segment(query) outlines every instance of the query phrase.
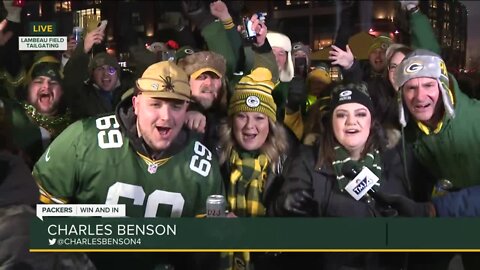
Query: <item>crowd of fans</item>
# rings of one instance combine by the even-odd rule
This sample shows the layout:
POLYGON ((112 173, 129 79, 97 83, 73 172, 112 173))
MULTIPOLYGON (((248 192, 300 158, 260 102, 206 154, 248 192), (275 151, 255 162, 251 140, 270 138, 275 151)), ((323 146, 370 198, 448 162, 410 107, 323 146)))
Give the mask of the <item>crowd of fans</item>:
MULTIPOLYGON (((384 36, 377 37, 369 47, 369 61, 359 61, 340 36, 330 52, 331 64, 341 67, 342 81, 332 80, 327 66, 312 66, 309 47, 300 42, 292 43, 287 35, 269 30, 265 21, 256 14, 248 18, 257 37, 248 43, 243 38, 244 28, 235 25, 226 3, 219 0, 209 3, 198 1, 182 1, 183 13, 203 40, 203 45, 173 42, 152 44, 149 48, 131 49, 137 62, 135 73, 122 70, 116 57, 104 49, 105 29, 99 27, 85 34, 79 42, 69 38, 68 50, 60 56, 40 52, 26 65, 16 44, 21 27, 19 8, 4 0, 8 15, 0 24, 0 189, 0 267, 11 269, 304 269, 319 269, 447 269, 453 254, 415 253, 266 253, 259 252, 203 253, 145 253, 41 254, 28 252, 29 220, 34 217, 34 206, 39 203, 125 204, 128 217, 204 217, 206 197, 214 194, 225 195, 230 218, 261 217, 475 217, 480 214, 479 158, 480 132, 475 117, 480 114, 480 103, 462 92, 468 83, 459 83, 447 70, 427 17, 418 8, 418 1, 399 1, 409 17, 412 44, 399 44, 384 36), (374 191, 358 198, 351 194, 352 180, 358 172, 367 172, 376 180, 370 188, 374 191), (439 183, 451 184, 445 195, 434 196, 439 183)), ((463 253, 464 269, 480 269, 480 255, 463 253)), ((349 35, 349 19, 342 20, 342 34, 349 35)))

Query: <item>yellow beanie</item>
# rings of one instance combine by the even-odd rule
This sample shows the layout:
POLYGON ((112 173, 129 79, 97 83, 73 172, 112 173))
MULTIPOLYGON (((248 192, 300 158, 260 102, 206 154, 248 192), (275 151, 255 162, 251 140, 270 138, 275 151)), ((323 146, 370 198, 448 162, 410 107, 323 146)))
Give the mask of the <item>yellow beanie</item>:
POLYGON ((233 94, 230 100, 228 112, 229 116, 239 112, 256 112, 263 113, 273 121, 276 122, 276 111, 277 107, 272 96, 272 92, 275 86, 272 80, 272 75, 269 69, 260 67, 253 70, 249 75, 242 77, 236 86, 233 94))
POLYGON ((330 74, 326 69, 322 68, 317 68, 313 70, 307 75, 307 85, 309 82, 310 84, 312 80, 318 80, 326 84, 330 84, 331 83, 331 79, 330 74))

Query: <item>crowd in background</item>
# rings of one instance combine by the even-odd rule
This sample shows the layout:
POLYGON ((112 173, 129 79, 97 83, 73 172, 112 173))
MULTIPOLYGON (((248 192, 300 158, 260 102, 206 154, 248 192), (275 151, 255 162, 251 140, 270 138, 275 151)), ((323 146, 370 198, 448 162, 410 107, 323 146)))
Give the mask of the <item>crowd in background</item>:
MULTIPOLYGON (((208 253, 142 253, 44 254, 28 252, 29 220, 35 216, 34 206, 39 203, 126 204, 127 217, 205 217, 205 201, 209 195, 223 195, 226 199, 230 218, 259 217, 477 217, 480 213, 479 159, 480 131, 475 122, 480 110, 480 103, 472 97, 479 82, 458 79, 448 72, 428 19, 418 8, 418 1, 398 1, 409 17, 412 44, 397 44, 388 36, 377 36, 368 47, 368 62, 356 59, 345 40, 353 34, 349 16, 342 17, 338 38, 329 54, 330 63, 342 69, 340 79, 332 79, 329 66, 312 66, 310 47, 300 42, 293 42, 285 35, 268 29, 267 21, 258 14, 248 17, 250 29, 235 25, 227 5, 220 1, 182 1, 183 13, 193 27, 179 30, 183 38, 131 48, 132 58, 136 60, 135 70, 123 70, 115 56, 107 53, 105 46, 105 28, 97 27, 78 40, 69 37, 68 50, 59 54, 37 52, 32 56, 18 50, 18 37, 21 31, 20 8, 12 6, 12 1, 3 1, 8 14, 0 26, 0 240, 0 268, 11 269, 404 269, 448 269, 453 253, 275 253, 254 252, 208 253), (374 191, 356 196, 354 180, 361 174, 372 180, 368 189, 374 191), (202 43, 192 42, 194 33, 200 34, 202 43), (246 29, 255 33, 253 38, 246 38, 246 29)), ((474 253, 462 253, 464 269, 479 269, 480 256, 474 253)))

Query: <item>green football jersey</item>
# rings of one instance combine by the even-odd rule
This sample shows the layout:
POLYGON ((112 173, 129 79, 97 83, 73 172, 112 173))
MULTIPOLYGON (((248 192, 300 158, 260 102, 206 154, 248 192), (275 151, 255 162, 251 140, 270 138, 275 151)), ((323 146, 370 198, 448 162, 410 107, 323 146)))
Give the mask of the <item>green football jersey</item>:
POLYGON ((212 194, 225 194, 218 162, 210 150, 201 143, 190 136, 187 144, 180 152, 168 158, 154 161, 136 152, 130 144, 129 139, 120 132, 118 122, 114 114, 97 118, 91 118, 77 121, 56 138, 35 165, 33 173, 40 187, 41 199, 44 203, 125 204, 127 217, 191 217, 205 213, 206 198, 212 194))

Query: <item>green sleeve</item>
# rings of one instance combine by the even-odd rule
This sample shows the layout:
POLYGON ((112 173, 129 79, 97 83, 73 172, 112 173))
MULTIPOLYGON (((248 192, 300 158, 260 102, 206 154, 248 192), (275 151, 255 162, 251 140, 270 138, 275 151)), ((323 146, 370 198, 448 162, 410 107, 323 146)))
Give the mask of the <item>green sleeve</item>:
POLYGON ((266 38, 264 45, 258 48, 256 47, 252 47, 252 49, 254 53, 254 59, 253 68, 262 67, 264 67, 270 70, 272 74, 272 81, 275 83, 279 81, 279 72, 277 63, 271 47, 266 38))
POLYGON ((240 63, 242 58, 243 60, 245 56, 244 54, 243 43, 242 37, 235 27, 229 29, 225 29, 229 42, 232 48, 232 51, 234 55, 236 63, 235 69, 233 70, 234 72, 239 71, 243 69, 243 64, 240 63))
POLYGON ((237 64, 237 60, 234 53, 222 23, 216 21, 216 22, 211 23, 204 28, 201 33, 206 43, 209 50, 224 56, 227 64, 227 69, 226 73, 228 78, 235 70, 237 64))
POLYGON ((439 54, 441 53, 441 49, 430 22, 427 16, 419 11, 411 14, 410 22, 411 38, 411 47, 416 48, 426 49, 439 54))
POLYGON ((46 152, 40 158, 35 165, 33 171, 33 175, 40 189, 40 198, 43 203, 67 203, 75 197, 75 193, 78 182, 77 178, 78 172, 77 163, 78 165, 79 146, 82 140, 83 128, 83 121, 77 121, 62 132, 50 145, 46 152))

